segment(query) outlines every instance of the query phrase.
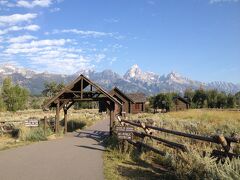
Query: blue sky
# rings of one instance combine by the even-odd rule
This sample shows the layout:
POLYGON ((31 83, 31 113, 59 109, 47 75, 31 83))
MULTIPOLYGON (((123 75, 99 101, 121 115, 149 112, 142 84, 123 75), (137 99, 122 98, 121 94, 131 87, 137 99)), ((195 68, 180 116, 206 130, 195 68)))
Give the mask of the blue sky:
POLYGON ((138 64, 143 71, 150 71, 160 74, 164 74, 174 71, 196 80, 205 81, 228 81, 240 83, 240 0, 115 0, 33 0, 29 1, 23 0, 0 0, 0 64, 8 63, 30 68, 40 71, 71 74, 81 69, 93 68, 98 71, 110 69, 122 74, 134 64, 138 64))

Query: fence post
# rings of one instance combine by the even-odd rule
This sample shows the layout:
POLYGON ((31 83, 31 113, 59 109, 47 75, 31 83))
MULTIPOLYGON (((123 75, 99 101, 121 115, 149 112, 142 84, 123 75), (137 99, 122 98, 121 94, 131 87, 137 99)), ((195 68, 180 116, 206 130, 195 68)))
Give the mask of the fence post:
POLYGON ((46 131, 47 123, 47 118, 48 117, 44 116, 44 135, 46 135, 46 131))
POLYGON ((219 143, 221 144, 225 152, 228 153, 229 152, 231 147, 230 144, 231 143, 228 143, 223 134, 221 134, 217 136, 218 138, 219 143))

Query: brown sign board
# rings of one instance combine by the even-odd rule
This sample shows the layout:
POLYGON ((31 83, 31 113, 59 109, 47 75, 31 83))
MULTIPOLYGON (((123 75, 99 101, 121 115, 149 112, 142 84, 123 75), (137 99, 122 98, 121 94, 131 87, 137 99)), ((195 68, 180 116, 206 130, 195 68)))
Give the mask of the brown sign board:
POLYGON ((134 127, 130 126, 116 126, 115 128, 117 132, 120 131, 129 132, 133 132, 134 131, 134 127))
POLYGON ((118 139, 122 139, 125 140, 123 139, 127 140, 131 140, 133 135, 132 133, 134 130, 134 128, 130 126, 117 126, 115 127, 118 139))

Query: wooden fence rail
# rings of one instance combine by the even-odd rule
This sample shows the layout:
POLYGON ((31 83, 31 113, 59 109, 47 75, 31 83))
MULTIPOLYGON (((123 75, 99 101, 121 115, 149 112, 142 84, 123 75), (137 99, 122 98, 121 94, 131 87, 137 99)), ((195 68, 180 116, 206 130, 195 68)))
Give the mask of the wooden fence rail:
MULTIPOLYGON (((236 134, 234 134, 230 137, 224 136, 222 134, 218 135, 210 136, 205 136, 186 133, 168 129, 162 128, 156 126, 148 125, 139 121, 135 122, 122 119, 121 118, 121 117, 117 115, 117 118, 119 122, 122 126, 129 125, 140 128, 141 128, 146 132, 141 132, 133 131, 132 134, 137 137, 143 138, 148 137, 154 140, 155 140, 164 145, 171 148, 178 149, 185 152, 189 152, 186 146, 182 144, 170 141, 153 135, 153 131, 150 130, 152 130, 166 133, 182 137, 208 142, 215 143, 221 145, 224 151, 214 150, 212 152, 212 156, 219 157, 227 157, 231 158, 236 157, 240 157, 240 155, 239 154, 235 154, 230 152, 231 148, 231 143, 239 143, 240 141, 240 136, 236 134)), ((149 149, 159 154, 164 155, 164 152, 161 151, 142 142, 137 141, 137 142, 128 139, 127 141, 131 144, 139 148, 140 147, 144 147, 149 149)))
POLYGON ((20 125, 24 125, 25 127, 32 128, 39 127, 41 123, 42 124, 43 124, 44 131, 46 134, 46 130, 48 126, 52 131, 54 131, 55 125, 55 121, 52 116, 49 118, 45 117, 42 119, 32 117, 25 120, 11 121, 0 121, 0 135, 8 133, 11 133, 16 127, 20 125))

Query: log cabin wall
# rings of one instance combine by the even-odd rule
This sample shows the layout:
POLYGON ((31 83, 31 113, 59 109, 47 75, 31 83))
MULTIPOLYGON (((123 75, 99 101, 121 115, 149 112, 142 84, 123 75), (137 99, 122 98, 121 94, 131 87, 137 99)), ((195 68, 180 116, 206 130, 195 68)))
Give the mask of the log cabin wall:
POLYGON ((172 108, 170 108, 170 111, 180 111, 189 109, 190 105, 191 104, 184 99, 185 98, 179 97, 175 97, 173 100, 174 104, 172 108))
POLYGON ((145 112, 145 103, 143 102, 139 102, 141 103, 131 103, 131 113, 134 114, 145 112))

